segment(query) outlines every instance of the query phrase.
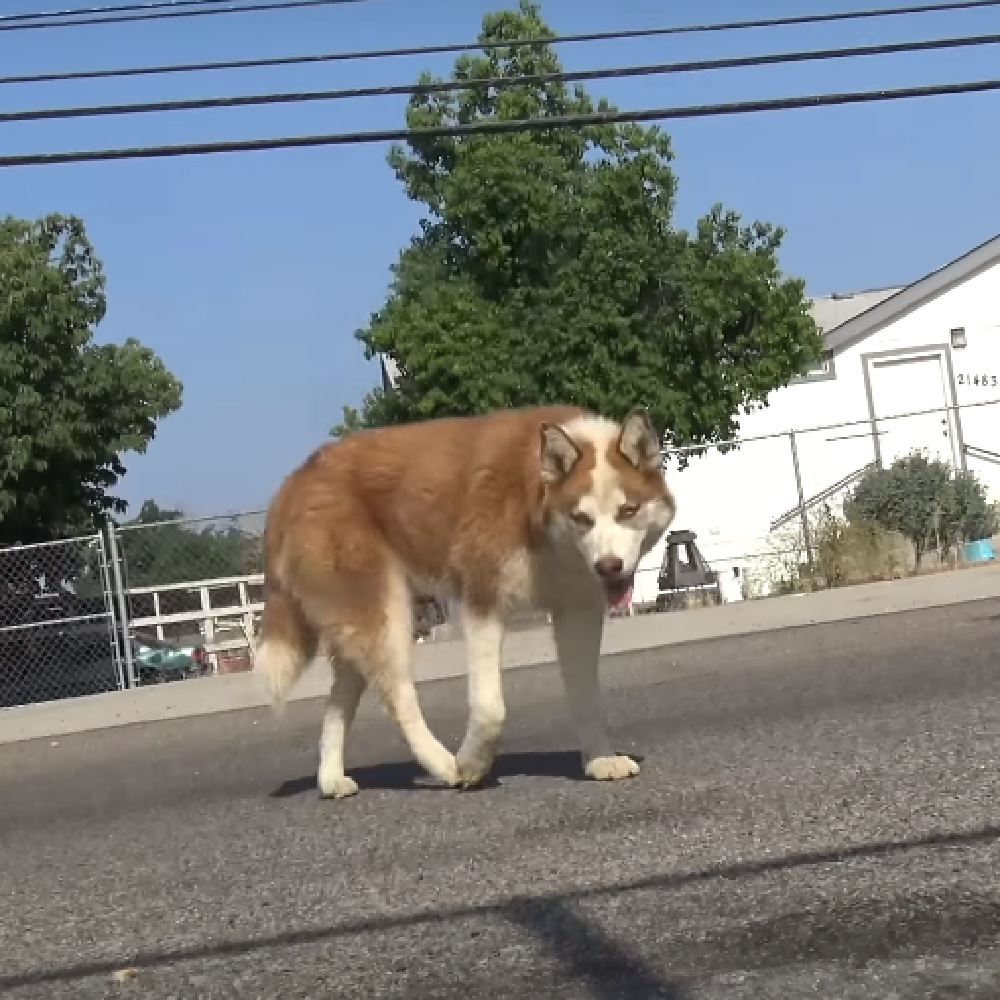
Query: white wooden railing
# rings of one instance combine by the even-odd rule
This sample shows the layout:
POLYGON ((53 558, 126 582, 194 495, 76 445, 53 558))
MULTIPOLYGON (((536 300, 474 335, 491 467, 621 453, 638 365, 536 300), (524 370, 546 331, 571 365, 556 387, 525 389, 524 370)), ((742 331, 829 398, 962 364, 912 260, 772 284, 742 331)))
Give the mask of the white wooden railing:
POLYGON ((250 600, 249 587, 264 585, 263 573, 129 588, 125 592, 128 598, 148 596, 152 599, 154 614, 146 616, 134 616, 129 619, 134 633, 153 630, 160 640, 166 639, 165 626, 188 624, 194 626, 202 638, 204 647, 214 670, 218 670, 218 654, 245 649, 252 653, 258 622, 264 607, 264 602, 250 600), (192 610, 163 614, 161 610, 163 593, 198 593, 200 607, 192 610), (213 608, 211 600, 212 592, 225 588, 238 590, 239 604, 213 608), (235 638, 217 639, 216 633, 236 628, 242 633, 235 638))

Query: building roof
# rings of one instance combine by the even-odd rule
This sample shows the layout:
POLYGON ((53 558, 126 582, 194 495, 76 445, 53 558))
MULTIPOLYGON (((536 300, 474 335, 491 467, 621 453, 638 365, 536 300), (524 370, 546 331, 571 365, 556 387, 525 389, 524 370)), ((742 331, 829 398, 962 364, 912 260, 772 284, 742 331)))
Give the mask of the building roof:
POLYGON ((835 329, 862 313, 881 303, 881 302, 903 290, 903 285, 889 288, 868 290, 848 293, 836 293, 826 296, 819 296, 811 300, 809 307, 810 314, 823 334, 835 329))
MULTIPOLYGON (((835 353, 850 347, 956 286, 971 278, 1000 261, 1000 234, 951 262, 909 285, 896 290, 888 289, 885 295, 878 291, 862 293, 851 300, 866 299, 858 304, 862 307, 850 315, 845 313, 836 326, 825 327, 814 312, 814 317, 824 333, 826 349, 835 353)), ((819 315, 835 316, 835 308, 828 305, 834 297, 826 297, 818 307, 819 315)))

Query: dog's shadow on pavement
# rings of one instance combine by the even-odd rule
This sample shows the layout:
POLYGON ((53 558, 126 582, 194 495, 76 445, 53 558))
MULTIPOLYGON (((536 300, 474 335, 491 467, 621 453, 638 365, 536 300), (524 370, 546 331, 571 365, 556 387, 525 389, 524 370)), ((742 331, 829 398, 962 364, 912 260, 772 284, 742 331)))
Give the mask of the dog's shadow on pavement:
MULTIPOLYGON (((560 779, 574 781, 589 781, 583 771, 579 753, 575 751, 506 752, 498 755, 490 774, 482 786, 472 791, 482 791, 499 786, 505 778, 531 777, 560 779)), ((437 783, 414 761, 365 766, 349 769, 350 776, 354 778, 362 789, 417 791, 450 791, 437 783)), ((271 798, 286 798, 317 791, 315 773, 302 777, 286 780, 270 794, 271 798)), ((628 755, 638 763, 642 764, 643 757, 633 753, 628 755)))

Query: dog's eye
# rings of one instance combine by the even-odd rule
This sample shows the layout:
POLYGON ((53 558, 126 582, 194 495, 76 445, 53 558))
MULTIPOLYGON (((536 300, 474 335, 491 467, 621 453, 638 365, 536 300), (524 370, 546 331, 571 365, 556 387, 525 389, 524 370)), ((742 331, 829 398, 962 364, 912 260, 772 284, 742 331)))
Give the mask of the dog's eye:
POLYGON ((621 520, 628 520, 636 516, 639 511, 639 506, 634 504, 627 504, 620 507, 618 513, 618 518, 621 520))
POLYGON ((594 525, 594 519, 583 511, 576 511, 571 516, 571 518, 576 525, 583 530, 590 530, 594 525))

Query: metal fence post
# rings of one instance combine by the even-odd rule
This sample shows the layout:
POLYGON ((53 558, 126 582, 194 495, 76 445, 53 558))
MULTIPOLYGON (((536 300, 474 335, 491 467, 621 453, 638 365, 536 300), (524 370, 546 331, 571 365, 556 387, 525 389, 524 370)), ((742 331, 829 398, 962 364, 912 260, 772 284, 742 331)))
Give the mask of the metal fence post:
POLYGON ((104 532, 100 532, 95 536, 99 558, 99 567, 105 604, 110 624, 109 635, 109 641, 119 689, 123 691, 127 686, 127 679, 125 674, 121 652, 117 638, 117 619, 115 589, 112 583, 111 561, 109 555, 107 538, 104 532))
POLYGON ((796 433, 793 429, 788 433, 789 438, 801 520, 804 546, 805 546, 807 563, 810 574, 814 574, 812 543, 806 506, 798 453, 796 433))
POLYGON ((137 687, 137 681, 133 658, 130 623, 122 571, 121 570, 121 558, 115 527, 110 518, 107 522, 107 532, 110 558, 115 588, 117 594, 125 667, 129 688, 137 687))

